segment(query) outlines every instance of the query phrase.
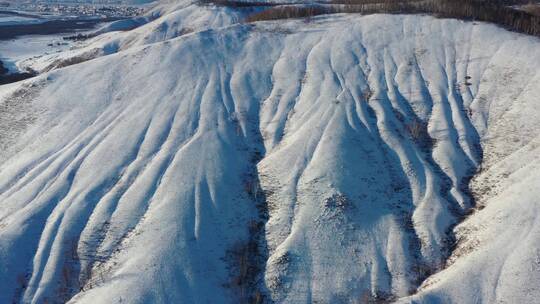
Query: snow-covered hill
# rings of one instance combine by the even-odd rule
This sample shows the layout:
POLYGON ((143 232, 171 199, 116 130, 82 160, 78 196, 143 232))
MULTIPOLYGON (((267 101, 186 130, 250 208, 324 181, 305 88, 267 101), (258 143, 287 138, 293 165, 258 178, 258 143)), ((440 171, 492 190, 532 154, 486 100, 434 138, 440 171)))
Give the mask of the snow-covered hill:
POLYGON ((221 7, 167 4, 157 19, 131 32, 106 34, 95 38, 128 43, 105 56, 52 71, 27 81, 0 88, 0 303, 369 303, 375 301, 418 303, 532 303, 540 297, 539 196, 540 170, 536 162, 539 152, 540 40, 508 32, 493 25, 412 15, 335 15, 299 20, 236 24, 239 12, 221 7), (187 27, 192 20, 191 31, 175 34, 167 30, 187 27))
POLYGON ((28 59, 19 64, 24 68, 42 72, 82 62, 128 49, 134 47, 164 41, 197 31, 213 28, 219 28, 241 22, 243 17, 250 13, 253 9, 236 10, 221 6, 202 6, 190 0, 174 1, 167 0, 154 4, 148 13, 144 16, 113 22, 105 25, 89 35, 99 35, 82 43, 82 45, 74 48, 68 52, 56 53, 28 59), (125 31, 133 28, 133 30, 125 31))

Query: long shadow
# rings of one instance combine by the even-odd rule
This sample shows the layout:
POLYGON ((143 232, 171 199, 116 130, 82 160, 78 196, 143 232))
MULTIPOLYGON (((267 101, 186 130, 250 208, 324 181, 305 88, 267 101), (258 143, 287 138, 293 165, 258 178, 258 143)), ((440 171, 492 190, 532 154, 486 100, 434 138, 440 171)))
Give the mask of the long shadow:
POLYGON ((244 189, 250 200, 254 203, 256 210, 256 218, 252 219, 248 224, 249 237, 243 248, 234 248, 233 251, 241 250, 241 254, 235 253, 240 259, 238 261, 239 275, 236 279, 241 291, 240 298, 240 303, 258 304, 269 303, 268 293, 264 281, 264 274, 267 262, 269 258, 269 252, 266 237, 266 225, 269 219, 269 213, 267 199, 267 194, 262 188, 257 165, 263 159, 266 152, 264 147, 262 134, 257 126, 259 125, 258 119, 251 118, 249 125, 253 127, 249 131, 254 138, 254 147, 250 147, 249 156, 249 170, 244 177, 244 189))
MULTIPOLYGON (((413 221, 413 213, 416 208, 413 199, 412 187, 406 174, 400 164, 401 162, 398 154, 382 138, 377 123, 377 118, 375 112, 370 105, 366 105, 372 119, 371 124, 375 134, 373 137, 392 171, 394 178, 392 182, 394 193, 391 213, 395 215, 402 229, 407 233, 408 237, 407 243, 408 247, 403 250, 409 253, 413 259, 409 269, 411 282, 413 285, 417 285, 425 279, 429 274, 429 270, 425 262, 421 251, 422 247, 422 242, 415 229, 413 221)), ((393 109, 389 102, 381 107, 386 111, 385 117, 393 117, 398 121, 400 120, 391 113, 387 112, 390 108, 393 109)), ((377 296, 379 300, 389 301, 393 299, 393 295, 386 295, 382 294, 377 296)), ((403 134, 399 133, 395 136, 400 136, 403 134)), ((390 121, 389 123, 396 123, 390 121)))
POLYGON ((8 69, 4 66, 3 62, 0 59, 0 85, 8 84, 11 83, 31 78, 37 75, 36 73, 32 72, 13 73, 9 73, 8 69))
MULTIPOLYGON (((242 176, 244 197, 254 205, 255 215, 248 223, 248 240, 239 242, 226 252, 231 277, 231 281, 225 285, 236 293, 237 303, 248 304, 272 303, 264 281, 264 274, 269 256, 269 252, 266 237, 266 225, 269 219, 269 213, 267 199, 268 194, 263 190, 257 165, 266 155, 263 136, 260 129, 260 115, 261 105, 260 100, 265 100, 273 88, 264 91, 262 96, 256 93, 257 83, 253 83, 250 79, 258 79, 254 77, 249 77, 250 72, 245 73, 247 96, 253 96, 246 111, 241 114, 242 118, 234 116, 229 120, 235 130, 242 143, 247 159, 246 163, 247 167, 242 176), (240 118, 244 119, 245 133, 242 133, 240 118)), ((232 103, 236 103, 230 82, 233 75, 227 75, 224 82, 230 84, 222 89, 226 91, 224 95, 227 100, 232 103)))
POLYGON ((256 218, 252 219, 248 224, 248 237, 247 241, 238 243, 226 253, 231 263, 232 280, 228 285, 233 291, 238 291, 238 303, 260 304, 271 302, 268 296, 268 291, 264 283, 264 274, 269 254, 267 243, 265 230, 266 224, 269 218, 266 193, 262 190, 258 174, 255 167, 257 162, 255 160, 259 154, 255 152, 253 160, 254 170, 247 177, 252 183, 247 183, 246 191, 257 210, 256 218))
MULTIPOLYGON (((455 220, 447 229, 444 233, 446 238, 443 255, 444 261, 451 255, 457 244, 454 229, 466 216, 471 210, 462 210, 457 202, 450 193, 452 186, 451 178, 448 176, 434 159, 432 153, 433 145, 436 144, 434 139, 429 136, 427 129, 427 123, 424 123, 422 133, 423 137, 419 147, 423 153, 423 157, 440 179, 439 192, 448 203, 447 208, 455 220)), ((480 143, 479 135, 466 114, 463 101, 460 94, 453 92, 460 110, 465 117, 466 128, 468 132, 467 137, 475 143, 473 148, 480 164, 484 155, 480 143)), ((477 169, 472 162, 467 161, 467 174, 461 178, 457 187, 465 196, 469 201, 469 208, 475 207, 475 199, 470 189, 469 184, 477 169)), ((415 113, 407 99, 401 93, 399 89, 395 87, 396 96, 401 106, 405 108, 406 115, 414 121, 422 121, 415 113)), ((420 265, 423 269, 423 276, 418 283, 418 287, 428 277, 440 269, 444 265, 440 265, 435 269, 432 267, 424 267, 427 265, 420 265)), ((431 97, 429 94, 422 97, 427 99, 433 104, 431 97)), ((456 143, 459 150, 466 156, 458 143, 456 143)), ((465 156, 465 160, 469 159, 465 156)))

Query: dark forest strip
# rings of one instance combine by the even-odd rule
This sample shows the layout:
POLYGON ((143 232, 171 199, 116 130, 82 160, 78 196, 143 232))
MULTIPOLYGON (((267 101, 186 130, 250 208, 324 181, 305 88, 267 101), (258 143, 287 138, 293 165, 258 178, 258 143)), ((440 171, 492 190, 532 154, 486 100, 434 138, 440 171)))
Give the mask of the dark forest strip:
POLYGON ((19 36, 28 35, 45 35, 63 33, 69 33, 82 30, 88 30, 103 22, 107 22, 124 19, 122 18, 114 18, 109 18, 84 19, 62 20, 53 20, 35 24, 17 24, 0 26, 0 40, 7 40, 15 38, 19 36))
MULTIPOLYGON (((490 22, 504 27, 510 30, 531 35, 540 36, 540 16, 532 14, 526 11, 514 8, 508 5, 517 3, 521 1, 487 0, 370 0, 334 0, 329 3, 321 3, 297 5, 288 3, 273 4, 273 6, 251 15, 244 21, 249 22, 295 18, 307 18, 323 14, 346 13, 374 14, 378 13, 399 14, 429 14, 437 17, 490 22)), ((240 1, 217 0, 216 5, 224 5, 237 8, 243 7, 240 1)), ((263 7, 269 7, 266 3, 263 7)))

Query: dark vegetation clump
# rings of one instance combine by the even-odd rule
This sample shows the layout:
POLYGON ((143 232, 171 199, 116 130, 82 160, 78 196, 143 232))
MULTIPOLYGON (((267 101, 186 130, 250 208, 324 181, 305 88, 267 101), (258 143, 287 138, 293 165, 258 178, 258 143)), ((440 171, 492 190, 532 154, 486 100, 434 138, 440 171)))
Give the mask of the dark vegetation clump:
POLYGON ((96 37, 96 34, 91 33, 87 34, 77 33, 79 34, 68 36, 63 37, 63 40, 74 41, 83 41, 91 38, 96 37))
POLYGON ((395 302, 396 298, 392 294, 380 291, 379 291, 374 294, 369 290, 366 290, 360 294, 359 298, 354 301, 353 302, 353 303, 358 304, 387 304, 395 302))
POLYGON ((269 7, 278 5, 279 4, 264 2, 253 1, 249 1, 225 0, 200 0, 199 3, 203 5, 212 5, 229 7, 234 8, 243 8, 264 7, 269 7))
POLYGON ((540 16, 540 3, 536 4, 528 4, 521 7, 522 10, 536 16, 540 16))
MULTIPOLYGON (((243 178, 243 186, 245 195, 250 201, 254 203, 257 210, 257 216, 248 222, 248 235, 247 239, 239 241, 226 252, 225 260, 228 264, 229 275, 229 279, 225 286, 231 290, 237 299, 237 303, 256 304, 268 303, 262 284, 265 262, 268 258, 268 254, 264 239, 265 235, 265 224, 268 219, 268 207, 266 199, 266 194, 261 187, 258 174, 256 170, 256 165, 263 157, 263 153, 259 150, 253 150, 250 156, 251 169, 243 178)), ((238 115, 232 115, 231 119, 236 125, 242 117, 238 115)))
POLYGON ((430 152, 435 145, 435 141, 429 134, 427 126, 427 123, 420 120, 416 119, 406 124, 406 129, 408 133, 410 138, 420 147, 420 149, 426 152, 430 152))
POLYGON ((251 15, 247 17, 245 21, 248 22, 271 20, 289 19, 296 18, 309 18, 320 15, 335 13, 336 12, 333 7, 325 6, 280 6, 274 8, 268 9, 251 15))
MULTIPOLYGON (((240 303, 257 304, 262 304, 265 298, 260 290, 258 281, 263 270, 261 260, 262 253, 260 251, 259 241, 257 237, 252 237, 246 241, 239 242, 231 249, 227 253, 227 259, 235 266, 230 269, 232 275, 230 280, 225 286, 234 291, 240 303)), ((256 236, 261 234, 264 228, 264 223, 256 221, 252 221, 249 225, 249 231, 251 236, 256 236)))

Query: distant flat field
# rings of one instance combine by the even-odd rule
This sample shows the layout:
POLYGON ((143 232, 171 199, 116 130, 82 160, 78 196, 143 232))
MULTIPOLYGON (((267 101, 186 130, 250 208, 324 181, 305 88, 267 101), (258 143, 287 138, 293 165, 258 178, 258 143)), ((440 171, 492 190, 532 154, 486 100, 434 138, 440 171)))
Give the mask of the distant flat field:
POLYGON ((96 18, 81 17, 79 18, 71 16, 41 15, 17 11, 7 10, 0 10, 0 40, 6 40, 25 35, 46 35, 62 33, 70 33, 78 31, 91 29, 100 23, 122 19, 118 17, 96 18))
POLYGON ((80 18, 68 16, 50 15, 36 15, 29 13, 14 11, 5 11, 0 10, 0 59, 3 67, 0 73, 0 84, 12 82, 17 80, 13 76, 26 73, 26 69, 19 66, 19 63, 28 59, 59 52, 69 49, 73 45, 73 41, 67 41, 63 39, 64 36, 91 30, 100 24, 105 21, 117 20, 119 18, 80 18))
POLYGON ((40 19, 33 18, 14 15, 12 15, 4 14, 0 13, 0 25, 6 25, 24 23, 33 23, 40 22, 40 19))
POLYGON ((10 24, 2 25, 0 22, 0 40, 6 40, 25 35, 48 35, 62 33, 70 33, 78 31, 91 29, 100 23, 122 19, 123 18, 96 18, 92 19, 76 19, 54 20, 50 20, 38 23, 26 23, 10 24))

